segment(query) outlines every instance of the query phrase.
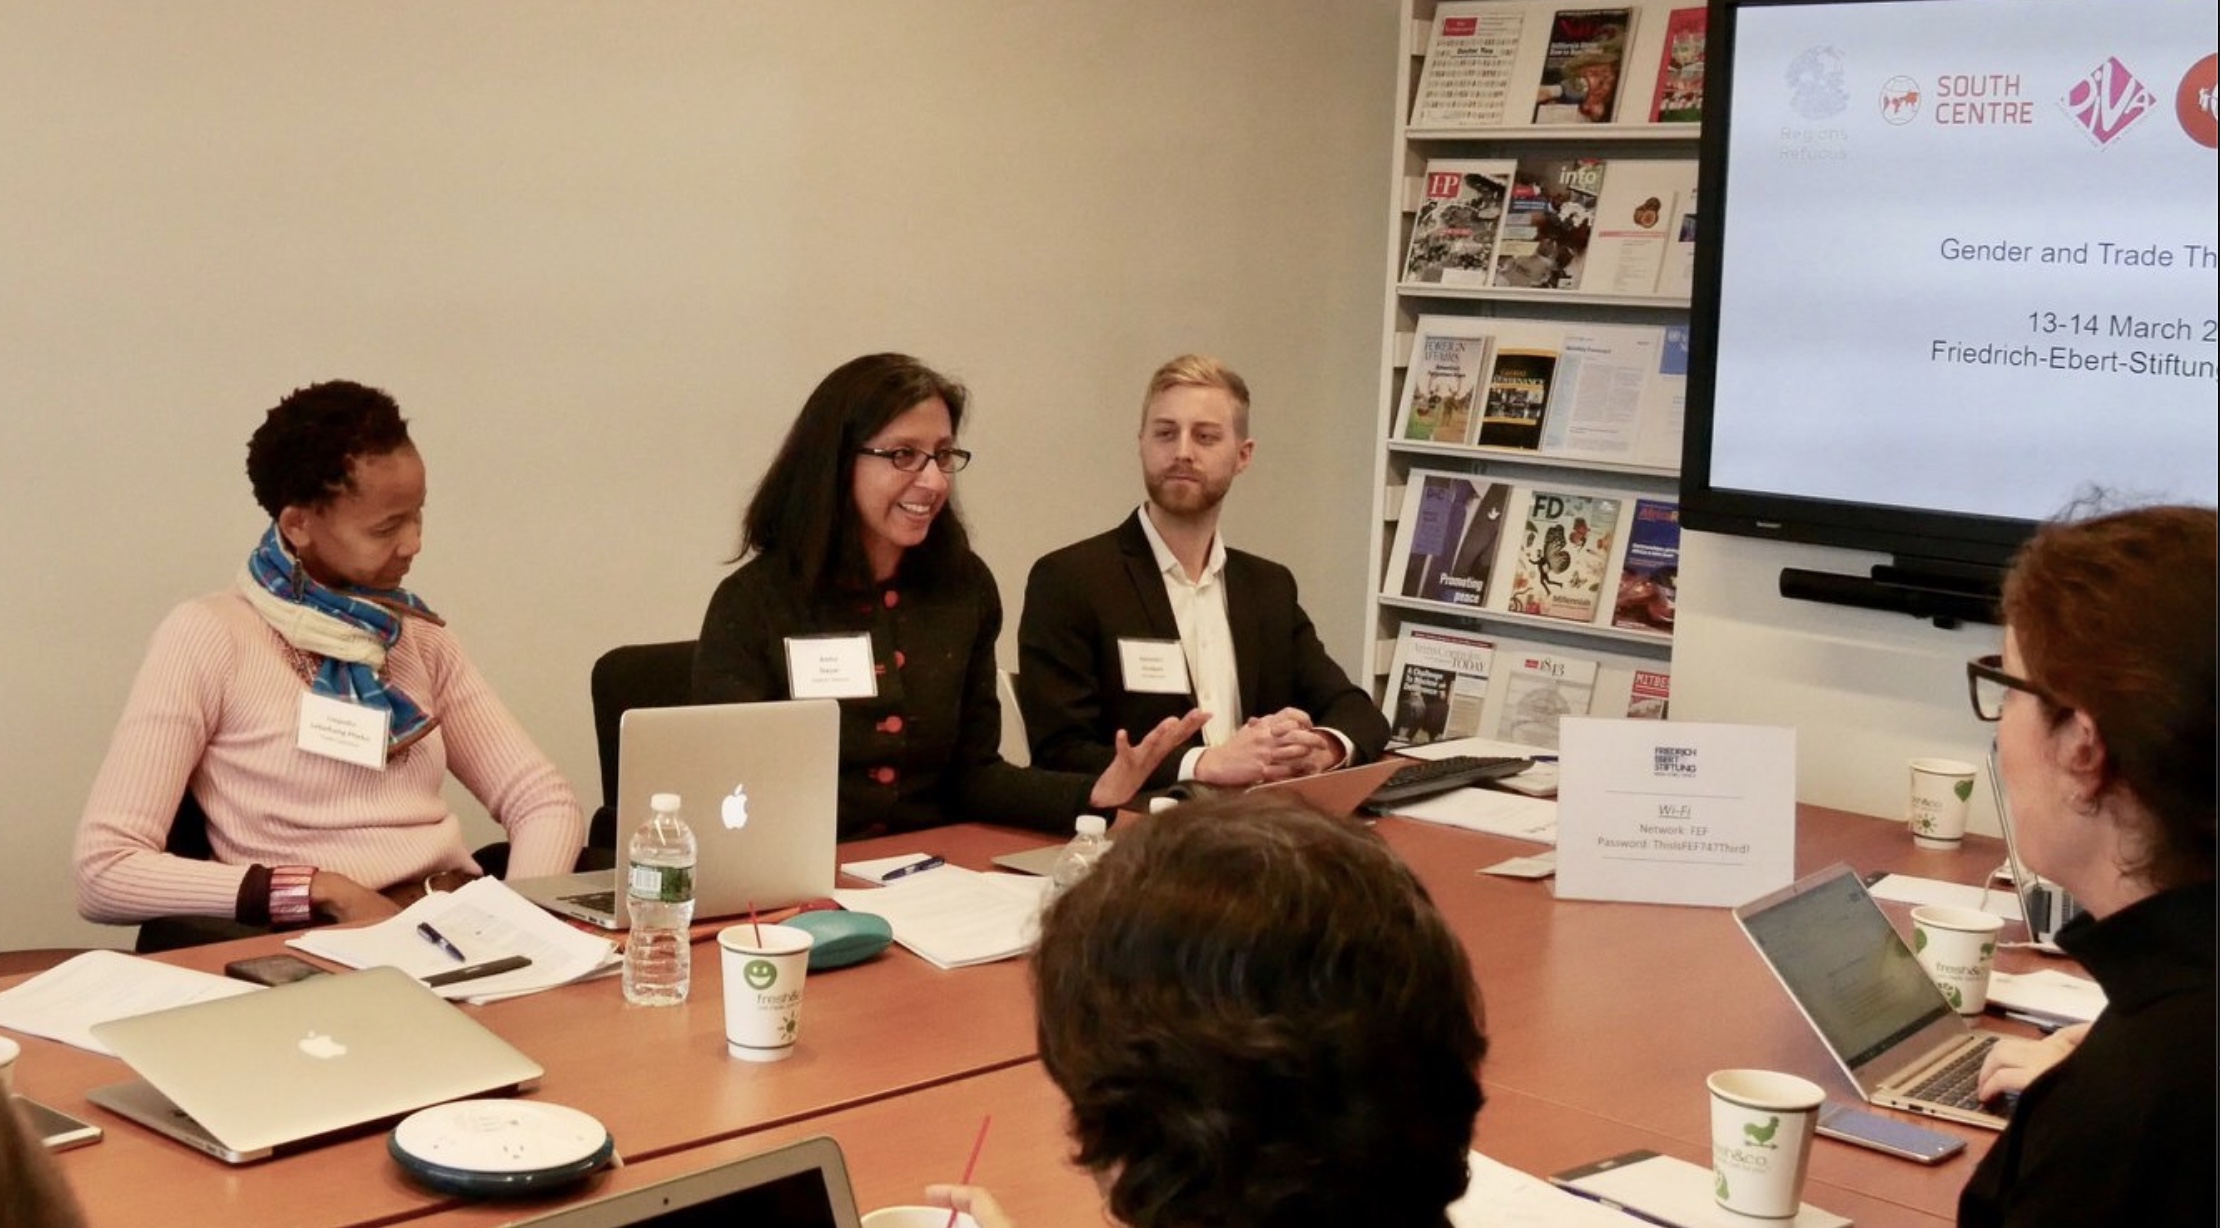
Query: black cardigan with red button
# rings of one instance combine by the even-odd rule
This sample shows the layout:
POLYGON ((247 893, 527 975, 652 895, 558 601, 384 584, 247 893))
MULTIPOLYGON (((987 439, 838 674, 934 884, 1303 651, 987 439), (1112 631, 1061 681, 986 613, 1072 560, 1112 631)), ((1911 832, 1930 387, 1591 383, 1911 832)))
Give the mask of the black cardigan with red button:
POLYGON ((1075 815, 1086 812, 1094 777, 1011 766, 999 756, 1001 712, 996 690, 995 650, 1003 619, 998 589, 985 562, 970 554, 949 576, 927 585, 904 578, 871 591, 816 598, 804 593, 777 561, 759 556, 742 565, 718 586, 704 618, 694 667, 693 698, 698 704, 789 699, 787 637, 861 633, 869 634, 878 677, 876 697, 841 699, 839 836, 849 839, 966 821, 1016 824, 1057 833, 1069 832, 1075 815))

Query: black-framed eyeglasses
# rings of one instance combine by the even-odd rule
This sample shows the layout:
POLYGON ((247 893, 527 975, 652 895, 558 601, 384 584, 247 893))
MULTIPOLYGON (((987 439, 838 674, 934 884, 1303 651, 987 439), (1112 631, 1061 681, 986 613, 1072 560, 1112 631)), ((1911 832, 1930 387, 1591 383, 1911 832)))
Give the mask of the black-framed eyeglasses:
POLYGON ((1966 665, 1971 703, 1979 719, 1986 722, 1995 722, 2001 719, 2006 693, 2010 690, 2019 690, 2034 696, 2055 707, 2067 707, 2042 687, 2004 671, 2000 654, 1992 654, 1967 661, 1966 665))
POLYGON ((859 447, 858 454, 886 459, 896 470, 912 473, 921 472, 929 460, 944 473, 955 473, 965 468, 974 456, 969 450, 954 448, 942 448, 930 452, 906 446, 891 448, 859 447))

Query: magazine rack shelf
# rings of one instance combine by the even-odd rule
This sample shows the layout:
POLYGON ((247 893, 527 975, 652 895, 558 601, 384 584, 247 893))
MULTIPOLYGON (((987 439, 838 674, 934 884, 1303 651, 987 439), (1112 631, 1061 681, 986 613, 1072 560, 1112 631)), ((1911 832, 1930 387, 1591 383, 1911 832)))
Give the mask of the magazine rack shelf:
MULTIPOLYGON (((1692 249, 1697 122, 1649 122, 1667 97, 1660 78, 1702 80, 1700 0, 1403 0, 1382 333, 1372 538, 1366 586, 1373 681, 1400 739, 1503 733, 1511 703, 1533 686, 1515 670, 1567 666, 1588 681, 1571 692, 1575 708, 1598 715, 1662 715, 1671 656, 1670 582, 1676 577, 1680 391, 1670 364, 1685 348, 1689 304, 1685 271, 1692 249), (1600 161, 1590 192, 1560 215, 1584 209, 1576 285, 1557 272, 1555 285, 1500 284, 1533 274, 1513 267, 1520 212, 1551 167, 1600 161), (1501 123, 1441 123, 1442 78, 1426 72, 1438 17, 1476 20, 1440 25, 1465 39, 1451 65, 1495 57, 1501 123), (1607 122, 1567 122, 1567 107, 1547 105, 1558 82, 1610 39, 1616 38, 1618 98, 1607 122), (1436 689, 1483 688, 1455 703, 1466 727, 1412 733, 1396 709, 1426 707, 1401 689, 1409 662, 1430 660, 1442 668, 1436 689), (1449 174, 1501 184, 1493 248, 1476 227, 1444 230, 1434 209, 1450 207, 1437 189, 1449 174), (1422 267, 1413 234, 1452 235, 1461 255, 1422 267), (1636 511, 1651 526, 1671 507, 1670 552, 1653 535, 1630 551, 1636 511), (1466 649, 1494 656, 1479 679, 1448 664, 1466 649), (1663 598, 1620 606, 1651 572, 1667 585, 1663 598), (1500 543, 1466 548, 1476 522, 1500 517, 1500 543), (1508 447, 1494 433, 1525 413, 1529 433, 1508 447), (1541 364, 1523 402, 1520 364, 1541 364), (1572 507, 1555 521, 1543 514, 1554 494, 1572 507), (1621 180, 1636 197, 1614 201, 1613 170, 1621 180), (1554 560, 1568 562, 1555 586, 1545 580, 1554 560), (1631 553, 1641 565, 1621 592, 1631 553), (1606 209, 1639 217, 1639 228, 1607 214, 1606 209)), ((1490 188, 1481 184, 1472 214, 1486 215, 1490 188)))

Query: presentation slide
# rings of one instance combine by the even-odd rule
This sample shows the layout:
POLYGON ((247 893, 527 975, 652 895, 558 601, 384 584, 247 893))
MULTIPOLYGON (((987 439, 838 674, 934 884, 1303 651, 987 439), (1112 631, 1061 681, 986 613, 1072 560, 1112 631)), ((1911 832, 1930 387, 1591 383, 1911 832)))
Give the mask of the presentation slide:
POLYGON ((1711 483, 1719 488, 2028 519, 2053 516, 2092 482, 2126 498, 2220 499, 2216 420, 2216 286, 2220 286, 2220 192, 2215 189, 2215 8, 2172 0, 1922 0, 1918 2, 1741 7, 1735 37, 1719 302, 1711 483))

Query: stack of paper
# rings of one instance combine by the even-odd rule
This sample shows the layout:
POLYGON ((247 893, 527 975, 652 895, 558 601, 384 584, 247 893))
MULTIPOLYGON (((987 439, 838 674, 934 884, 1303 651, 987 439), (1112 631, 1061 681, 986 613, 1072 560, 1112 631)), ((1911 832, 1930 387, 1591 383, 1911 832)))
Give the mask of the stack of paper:
POLYGON ((393 918, 362 928, 310 930, 288 940, 287 945, 352 968, 391 966, 420 978, 514 955, 528 956, 530 965, 516 970, 435 987, 440 996, 478 1004, 552 988, 614 969, 619 961, 612 941, 580 932, 525 899, 497 879, 480 878, 454 892, 427 895, 393 918), (418 925, 428 925, 462 951, 461 961, 419 933, 418 925))
POLYGON ((943 865, 895 879, 886 886, 867 889, 837 889, 832 895, 844 908, 883 916, 892 927, 895 941, 940 968, 954 968, 1015 957, 1030 950, 1038 935, 1038 916, 1049 885, 1048 880, 1028 875, 976 872, 956 866, 943 865))
POLYGON ((111 950, 95 950, 78 955, 0 994, 0 1027, 63 1042, 88 1051, 112 1056, 111 1050, 94 1038, 90 1030, 96 1024, 194 1003, 259 991, 262 986, 111 950))

